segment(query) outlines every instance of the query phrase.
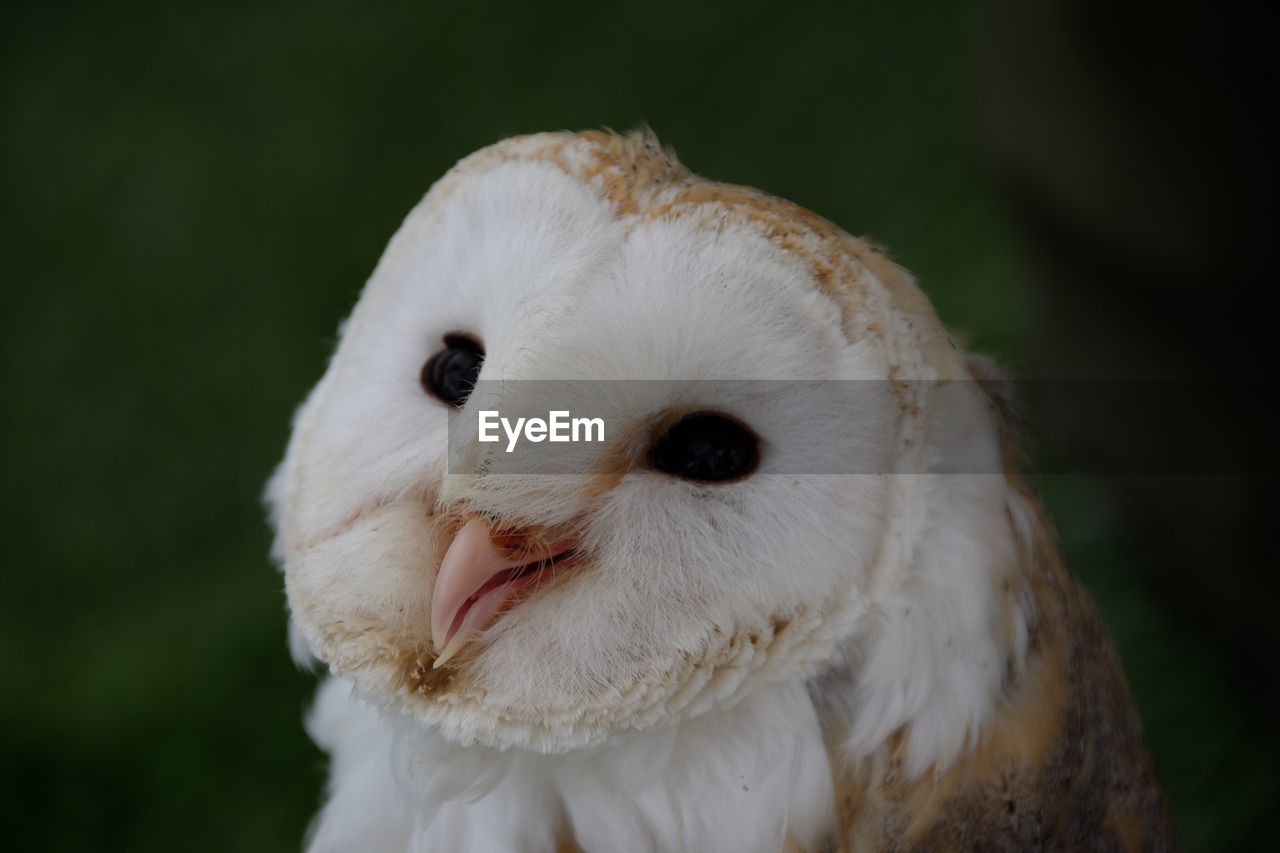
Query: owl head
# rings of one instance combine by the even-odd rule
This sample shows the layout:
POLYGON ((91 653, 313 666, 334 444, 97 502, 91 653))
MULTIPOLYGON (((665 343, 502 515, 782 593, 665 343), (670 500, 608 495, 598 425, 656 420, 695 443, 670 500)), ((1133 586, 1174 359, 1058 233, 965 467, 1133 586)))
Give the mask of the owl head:
POLYGON ((469 156, 438 181, 393 237, 348 321, 326 373, 297 414, 289 450, 269 489, 298 654, 317 656, 371 700, 433 727, 454 742, 555 752, 588 745, 612 733, 687 718, 777 683, 857 666, 857 706, 877 710, 848 736, 873 741, 905 713, 928 711, 928 695, 974 692, 965 660, 998 673, 1009 645, 992 625, 1008 520, 1001 477, 950 477, 957 462, 1000 470, 999 446, 986 400, 970 381, 970 369, 907 274, 870 246, 798 206, 754 190, 699 179, 647 134, 587 133, 516 137, 469 156), (479 411, 515 411, 534 404, 549 410, 595 406, 608 427, 602 441, 575 449, 575 470, 556 474, 502 463, 506 444, 451 443, 450 436, 473 429, 479 411), (575 389, 576 400, 538 399, 537 388, 575 389), (948 658, 943 640, 961 647, 948 658))

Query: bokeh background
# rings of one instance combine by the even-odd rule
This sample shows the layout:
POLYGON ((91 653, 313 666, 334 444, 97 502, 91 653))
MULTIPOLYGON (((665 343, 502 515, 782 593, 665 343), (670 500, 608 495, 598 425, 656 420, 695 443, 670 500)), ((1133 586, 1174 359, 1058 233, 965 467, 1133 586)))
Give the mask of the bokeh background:
MULTIPOLYGON (((0 810, 7 850, 268 851, 296 849, 322 791, 324 763, 300 725, 315 680, 288 661, 282 583, 267 557, 270 536, 258 496, 286 441, 290 413, 321 373, 337 328, 400 219, 438 176, 469 151, 517 132, 650 124, 696 172, 782 194, 888 246, 920 279, 948 323, 1019 375, 1246 372, 1253 308, 1245 288, 1267 239, 1252 207, 1257 181, 1244 168, 1261 151, 1239 61, 1218 62, 1213 48, 1235 45, 1210 12, 1166 4, 853 2, 820 6, 719 2, 601 6, 518 2, 389 4, 302 0, 280 3, 53 2, 5 8, 0 33, 0 241, 3 265, 0 522, 5 550, 0 610, 0 810)), ((1041 480, 1071 559, 1113 631, 1188 849, 1263 849, 1277 833, 1277 717, 1263 698, 1272 685, 1274 558, 1262 545, 1268 477, 1115 477, 1061 467, 1041 480)), ((1035 436, 1041 457, 1067 447, 1078 431, 1105 431, 1128 414, 1085 411, 1071 435, 1035 436)), ((1224 401, 1222 424, 1258 419, 1252 402, 1224 401)))

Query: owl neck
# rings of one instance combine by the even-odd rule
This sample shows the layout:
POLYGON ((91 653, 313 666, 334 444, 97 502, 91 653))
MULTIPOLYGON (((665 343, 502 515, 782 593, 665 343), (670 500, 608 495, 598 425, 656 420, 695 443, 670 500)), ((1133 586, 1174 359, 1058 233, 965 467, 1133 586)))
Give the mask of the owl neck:
POLYGON ((879 558, 865 585, 870 607, 862 631, 849 642, 843 661, 824 677, 819 695, 841 707, 840 747, 855 763, 893 750, 909 779, 946 768, 989 730, 1009 686, 1025 667, 1028 649, 1042 615, 1037 596, 1037 542, 1053 548, 1044 514, 1017 469, 1017 440, 998 407, 974 381, 938 386, 917 429, 902 475, 894 477, 894 508, 879 558))
POLYGON ((874 668, 895 660, 922 668, 933 681, 912 680, 910 670, 894 685, 878 669, 862 674, 852 665, 827 677, 828 694, 845 697, 851 714, 843 722, 830 700, 818 703, 828 745, 837 802, 836 835, 851 849, 968 849, 985 841, 1002 849, 1034 849, 1051 837, 1068 849, 1176 849, 1175 833, 1121 668, 1095 610, 1066 567, 1050 525, 1035 495, 1016 474, 1005 481, 1011 555, 999 547, 985 582, 986 604, 971 602, 914 648, 905 642, 911 617, 930 597, 915 595, 911 614, 901 602, 896 622, 889 616, 867 659, 874 668))

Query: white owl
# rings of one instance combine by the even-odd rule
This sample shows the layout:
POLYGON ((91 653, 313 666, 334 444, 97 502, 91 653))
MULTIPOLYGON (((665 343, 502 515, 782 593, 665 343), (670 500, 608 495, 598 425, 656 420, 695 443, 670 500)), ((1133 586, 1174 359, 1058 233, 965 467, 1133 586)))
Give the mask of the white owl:
POLYGON ((1104 632, 1062 561, 1038 500, 1017 468, 1018 452, 989 371, 957 350, 912 279, 873 247, 785 200, 695 177, 646 134, 586 133, 516 137, 467 157, 432 188, 394 236, 348 322, 327 372, 299 412, 287 454, 269 490, 291 613, 294 656, 329 666, 308 726, 332 760, 329 796, 308 837, 313 851, 586 851, 1161 850, 1177 845, 1124 682, 1104 632), (494 411, 530 379, 706 381, 691 387, 657 382, 610 402, 609 432, 575 477, 493 470, 501 444, 449 457, 449 431, 475 419, 477 379, 494 411), (788 394, 666 400, 663 391, 743 380, 787 384, 870 379, 856 407, 834 401, 797 414, 788 394))

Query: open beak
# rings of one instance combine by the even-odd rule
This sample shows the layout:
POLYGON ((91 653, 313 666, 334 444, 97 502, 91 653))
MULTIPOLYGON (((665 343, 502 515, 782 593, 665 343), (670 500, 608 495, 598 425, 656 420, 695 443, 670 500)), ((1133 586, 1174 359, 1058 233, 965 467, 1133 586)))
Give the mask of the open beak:
POLYGON ((515 593, 540 579, 571 555, 576 540, 564 538, 549 542, 529 540, 521 532, 497 534, 486 519, 472 516, 459 530, 445 554, 435 581, 431 612, 432 642, 439 653, 432 667, 439 668, 494 620, 503 606, 515 593), (514 539, 519 543, 514 548, 504 544, 514 539))

